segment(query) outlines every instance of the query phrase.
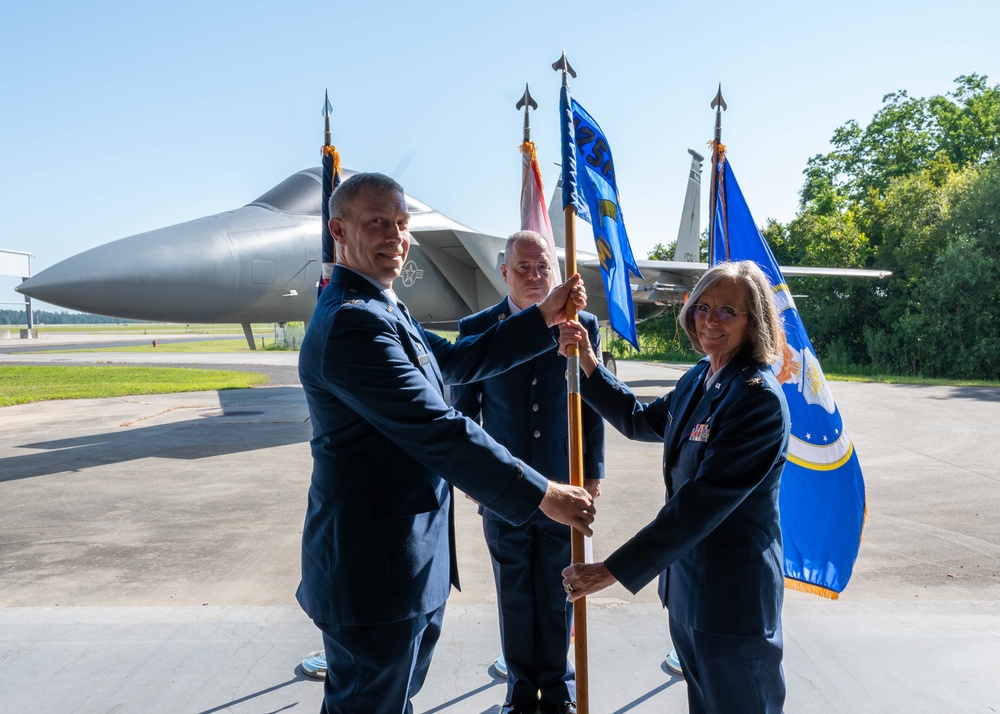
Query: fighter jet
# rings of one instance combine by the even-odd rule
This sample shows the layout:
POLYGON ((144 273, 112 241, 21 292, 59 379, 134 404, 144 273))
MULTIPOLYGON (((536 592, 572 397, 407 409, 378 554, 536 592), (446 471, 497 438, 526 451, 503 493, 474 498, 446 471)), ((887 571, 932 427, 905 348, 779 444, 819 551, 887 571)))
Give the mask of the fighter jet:
MULTIPOLYGON (((113 241, 69 258, 22 282, 16 289, 33 298, 75 310, 128 319, 182 323, 241 323, 253 349, 250 322, 308 321, 313 311, 321 269, 321 169, 317 167, 300 171, 241 208, 113 241)), ((498 267, 506 239, 479 233, 445 216, 412 197, 406 196, 413 242, 396 290, 419 321, 445 329, 462 317, 499 300, 506 291, 498 267)))
MULTIPOLYGON (((244 207, 117 240, 71 257, 22 282, 16 290, 35 299, 83 312, 153 322, 242 324, 250 349, 256 349, 250 323, 308 321, 313 311, 321 269, 321 168, 300 170, 244 207)), ((496 303, 507 292, 499 270, 506 238, 479 233, 407 195, 412 243, 395 290, 417 320, 432 329, 453 329, 459 319, 496 303)), ((703 157, 691 149, 692 160, 682 218, 673 261, 637 260, 644 277, 633 279, 633 300, 638 321, 658 315, 673 303, 681 301, 708 266, 699 261, 700 180, 703 157)), ((588 286, 589 308, 603 320, 608 316, 597 254, 578 252, 578 268, 588 286)), ((781 267, 786 276, 823 275, 882 278, 889 273, 863 270, 781 267)), ((554 198, 549 208, 558 251, 565 250, 562 209, 554 198)))

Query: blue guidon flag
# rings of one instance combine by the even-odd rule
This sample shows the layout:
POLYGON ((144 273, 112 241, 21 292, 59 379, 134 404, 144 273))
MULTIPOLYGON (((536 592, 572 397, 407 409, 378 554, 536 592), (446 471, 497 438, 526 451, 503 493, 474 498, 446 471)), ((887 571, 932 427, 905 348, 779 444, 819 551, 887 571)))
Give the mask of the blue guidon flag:
POLYGON ((572 205, 578 215, 592 225, 606 294, 611 328, 639 350, 629 274, 642 278, 629 245, 620 203, 611 151, 605 136, 596 122, 569 94, 568 87, 562 86, 560 101, 562 132, 563 188, 563 206, 572 205))
POLYGON ((858 458, 783 275, 751 215, 722 147, 714 171, 715 201, 714 229, 710 262, 751 260, 758 264, 771 281, 778 309, 783 319, 787 342, 782 358, 771 367, 783 389, 790 410, 791 426, 788 459, 782 477, 779 497, 780 519, 784 548, 784 573, 787 587, 836 599, 849 582, 858 553, 866 514, 865 486, 858 458))

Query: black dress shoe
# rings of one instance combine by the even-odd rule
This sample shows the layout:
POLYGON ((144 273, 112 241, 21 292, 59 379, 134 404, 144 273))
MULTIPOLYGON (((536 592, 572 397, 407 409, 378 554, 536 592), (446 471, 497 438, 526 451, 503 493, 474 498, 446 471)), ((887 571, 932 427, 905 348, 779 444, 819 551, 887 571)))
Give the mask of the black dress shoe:
MULTIPOLYGON (((516 704, 506 703, 501 706, 500 714, 536 714, 537 709, 535 707, 527 708, 516 704)), ((575 712, 575 707, 572 711, 575 712)))
POLYGON ((577 707, 575 702, 565 702, 560 705, 542 704, 540 711, 544 714, 577 714, 577 707))

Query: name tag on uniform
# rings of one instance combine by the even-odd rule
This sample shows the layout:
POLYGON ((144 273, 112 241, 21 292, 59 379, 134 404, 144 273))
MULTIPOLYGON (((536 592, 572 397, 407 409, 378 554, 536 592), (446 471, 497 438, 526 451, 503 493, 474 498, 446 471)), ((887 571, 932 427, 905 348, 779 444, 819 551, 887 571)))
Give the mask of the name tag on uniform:
POLYGON ((691 432, 688 440, 699 442, 707 442, 710 435, 710 428, 708 424, 698 424, 691 432))
POLYGON ((428 354, 424 354, 419 356, 418 361, 420 366, 424 366, 428 364, 430 360, 430 356, 428 354))

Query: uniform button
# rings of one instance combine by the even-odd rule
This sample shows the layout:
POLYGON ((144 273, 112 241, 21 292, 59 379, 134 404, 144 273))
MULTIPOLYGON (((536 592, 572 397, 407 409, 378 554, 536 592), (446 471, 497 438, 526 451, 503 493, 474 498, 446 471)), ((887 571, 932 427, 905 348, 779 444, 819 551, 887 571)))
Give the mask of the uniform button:
POLYGON ((537 385, 537 378, 533 378, 532 382, 530 383, 534 386, 535 385, 537 385))
POLYGON ((533 404, 531 408, 533 409, 531 410, 537 412, 539 408, 539 405, 537 404, 533 404))
POLYGON ((542 433, 538 430, 533 431, 533 435, 535 438, 539 438, 541 434, 542 433))

